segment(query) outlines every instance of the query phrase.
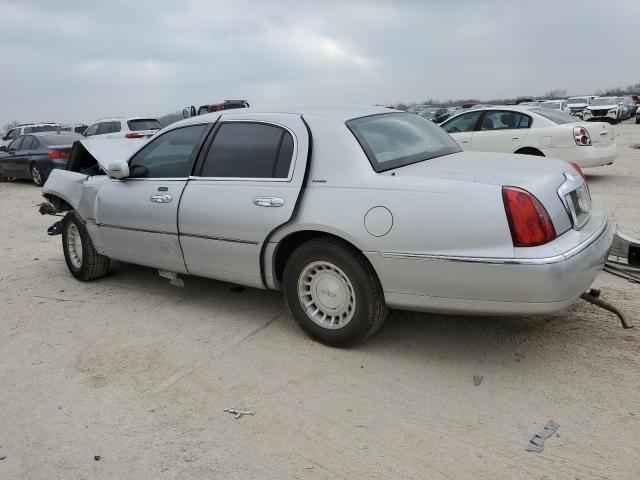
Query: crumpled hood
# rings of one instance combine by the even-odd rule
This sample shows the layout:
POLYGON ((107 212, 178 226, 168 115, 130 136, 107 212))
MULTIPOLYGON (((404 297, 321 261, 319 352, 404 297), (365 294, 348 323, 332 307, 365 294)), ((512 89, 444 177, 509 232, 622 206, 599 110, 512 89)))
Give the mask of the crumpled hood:
POLYGON ((101 138, 82 140, 79 142, 96 160, 103 171, 107 170, 109 164, 114 161, 119 160, 126 161, 143 145, 149 141, 145 138, 135 139, 101 138))

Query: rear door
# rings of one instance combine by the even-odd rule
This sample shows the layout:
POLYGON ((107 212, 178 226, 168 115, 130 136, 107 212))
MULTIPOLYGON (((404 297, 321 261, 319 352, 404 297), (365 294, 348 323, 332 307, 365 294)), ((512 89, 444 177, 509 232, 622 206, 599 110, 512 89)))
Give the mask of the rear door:
POLYGON ((22 178, 28 178, 32 175, 30 170, 32 151, 35 150, 34 143, 36 148, 38 143, 34 136, 23 136, 23 141, 16 152, 14 158, 17 174, 22 178))
POLYGON ((523 142, 532 122, 531 117, 518 112, 498 110, 485 110, 478 130, 474 133, 472 142, 474 151, 479 151, 503 153, 512 153, 518 149, 523 142))
POLYGON ((222 116, 204 149, 193 176, 189 180, 181 200, 178 220, 181 244, 187 269, 192 274, 263 288, 261 273, 261 250, 270 233, 292 217, 303 184, 309 145, 308 132, 300 116, 287 114, 264 114, 257 116, 238 114, 222 116))

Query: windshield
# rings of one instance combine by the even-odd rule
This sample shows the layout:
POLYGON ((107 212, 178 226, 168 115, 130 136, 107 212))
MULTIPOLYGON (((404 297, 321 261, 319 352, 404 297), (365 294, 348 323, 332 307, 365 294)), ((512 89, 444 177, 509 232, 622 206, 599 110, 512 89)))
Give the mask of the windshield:
POLYGON ((591 104, 592 106, 605 105, 617 105, 617 99, 612 97, 603 97, 601 98, 597 98, 593 100, 591 104))
POLYGON ((553 109, 557 109, 560 108, 560 102, 556 101, 548 101, 546 102, 541 102, 539 106, 541 107, 553 109))
POLYGON ((567 100, 567 103, 570 104, 584 104, 588 103, 587 98, 585 97, 577 97, 575 98, 571 98, 567 100))
POLYGON ((426 118, 431 118, 435 117, 437 109, 435 108, 430 108, 426 109, 423 109, 423 110, 419 112, 419 115, 426 118))
POLYGON ((570 123, 574 123, 576 120, 576 118, 566 113, 561 111, 544 108, 534 108, 529 111, 534 112, 559 125, 570 123))
POLYGON ((448 134, 428 120, 419 116, 403 113, 395 114, 382 114, 360 118, 348 121, 347 125, 360 143, 376 173, 391 169, 404 166, 461 151, 460 147, 448 134))

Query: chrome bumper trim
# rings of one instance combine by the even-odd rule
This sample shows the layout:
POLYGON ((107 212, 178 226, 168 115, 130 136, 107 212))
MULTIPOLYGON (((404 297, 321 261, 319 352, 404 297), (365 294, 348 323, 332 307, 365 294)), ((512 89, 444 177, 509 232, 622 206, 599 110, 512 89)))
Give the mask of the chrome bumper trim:
POLYGON ((513 265, 544 265, 562 262, 577 255, 597 241, 604 235, 609 226, 609 219, 607 217, 593 235, 582 243, 562 254, 549 257, 537 258, 509 258, 487 257, 473 257, 409 253, 395 252, 379 252, 384 258, 428 260, 437 260, 454 262, 490 264, 513 265))

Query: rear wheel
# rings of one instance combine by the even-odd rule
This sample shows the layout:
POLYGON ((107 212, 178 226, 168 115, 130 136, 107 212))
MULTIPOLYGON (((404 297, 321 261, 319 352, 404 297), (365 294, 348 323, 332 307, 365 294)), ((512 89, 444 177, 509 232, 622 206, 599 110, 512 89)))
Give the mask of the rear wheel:
POLYGON ((41 186, 45 183, 45 178, 43 173, 41 169, 36 163, 32 164, 30 168, 32 180, 36 186, 41 186))
POLYGON ((62 242, 65 259, 69 270, 75 278, 84 281, 91 281, 102 277, 106 275, 108 271, 110 259, 96 252, 91 239, 84 224, 78 215, 74 212, 70 212, 65 217, 63 221, 62 238, 62 242))
POLYGON ((310 336, 323 343, 335 346, 347 346, 364 341, 376 332, 384 322, 388 312, 381 285, 372 267, 361 254, 340 241, 329 238, 319 238, 305 243, 293 252, 285 267, 284 274, 284 293, 286 301, 296 321, 310 336))

